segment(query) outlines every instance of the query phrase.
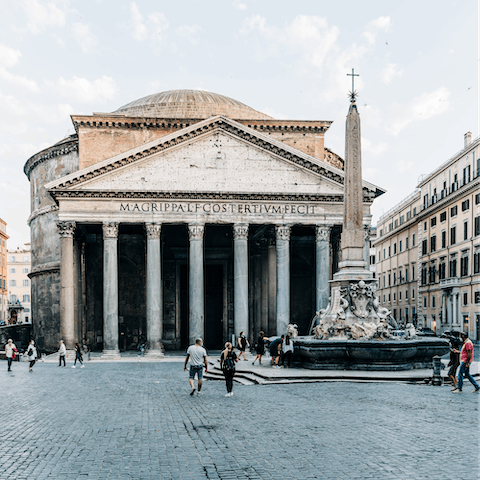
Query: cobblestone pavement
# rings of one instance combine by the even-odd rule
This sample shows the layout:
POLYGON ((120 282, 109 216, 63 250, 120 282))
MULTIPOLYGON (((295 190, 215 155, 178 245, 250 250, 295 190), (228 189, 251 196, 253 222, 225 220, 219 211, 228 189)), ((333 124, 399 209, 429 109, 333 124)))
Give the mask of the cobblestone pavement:
POLYGON ((28 364, 14 364, 13 376, 6 373, 6 362, 0 362, 2 437, 0 444, 0 480, 142 479, 354 479, 479 480, 479 397, 467 383, 462 395, 453 395, 448 387, 402 384, 333 382, 329 383, 252 386, 234 385, 234 396, 226 399, 224 382, 207 381, 201 396, 189 396, 188 382, 181 363, 105 363, 89 364, 83 369, 59 368, 53 364, 39 363, 32 374, 28 372, 28 364))

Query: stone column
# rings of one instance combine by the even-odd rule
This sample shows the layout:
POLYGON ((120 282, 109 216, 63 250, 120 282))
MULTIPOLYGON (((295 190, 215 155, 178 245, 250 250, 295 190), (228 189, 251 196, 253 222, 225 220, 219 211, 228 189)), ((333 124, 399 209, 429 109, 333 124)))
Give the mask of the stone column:
POLYGON ((329 283, 330 279, 330 239, 331 227, 329 226, 317 225, 315 229, 316 237, 316 309, 317 313, 321 309, 327 309, 330 291, 330 287, 329 283))
POLYGON ((234 331, 237 337, 242 330, 245 334, 248 339, 248 329, 249 325, 248 310, 249 303, 248 290, 248 224, 235 224, 233 227, 234 241, 234 331))
POLYGON ((64 342, 67 349, 75 349, 75 343, 81 340, 76 337, 75 321, 74 288, 75 283, 74 268, 74 248, 73 246, 74 234, 76 226, 75 222, 62 221, 57 223, 58 230, 61 237, 61 259, 60 274, 61 278, 60 293, 60 337, 64 342))
POLYGON ((447 304, 447 298, 445 294, 442 294, 442 323, 444 324, 448 324, 447 311, 447 307, 446 302, 447 304))
POLYGON ((103 225, 103 323, 103 348, 102 357, 114 359, 120 357, 119 346, 118 323, 118 223, 112 222, 105 222, 103 225))
POLYGON ((365 267, 366 271, 370 269, 370 261, 369 263, 370 257, 370 226, 365 224, 364 229, 365 241, 364 250, 363 254, 364 254, 365 267))
POLYGON ((189 250, 189 340, 190 344, 194 344, 196 338, 204 338, 204 323, 205 319, 204 306, 204 260, 203 241, 205 225, 191 224, 188 227, 190 245, 189 250))
POLYGON ((146 280, 146 297, 147 343, 148 347, 147 356, 163 357, 163 343, 162 345, 163 321, 162 271, 161 260, 161 224, 149 223, 145 225, 147 237, 146 280))
POLYGON ((276 300, 276 334, 280 335, 286 332, 286 328, 290 322, 290 238, 290 226, 283 225, 276 227, 276 257, 277 277, 276 300))
POLYGON ((457 324, 457 295, 456 293, 452 293, 452 324, 455 325, 457 324))

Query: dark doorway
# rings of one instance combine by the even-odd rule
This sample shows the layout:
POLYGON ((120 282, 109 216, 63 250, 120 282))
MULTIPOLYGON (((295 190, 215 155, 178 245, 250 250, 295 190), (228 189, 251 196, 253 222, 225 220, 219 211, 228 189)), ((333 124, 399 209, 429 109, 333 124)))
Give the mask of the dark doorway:
POLYGON ((223 345, 223 328, 224 306, 224 278, 223 265, 215 264, 205 266, 205 334, 204 341, 206 349, 220 349, 223 345))
POLYGON ((188 265, 180 265, 180 293, 179 298, 180 319, 181 341, 181 347, 186 349, 189 345, 189 319, 188 284, 188 265))

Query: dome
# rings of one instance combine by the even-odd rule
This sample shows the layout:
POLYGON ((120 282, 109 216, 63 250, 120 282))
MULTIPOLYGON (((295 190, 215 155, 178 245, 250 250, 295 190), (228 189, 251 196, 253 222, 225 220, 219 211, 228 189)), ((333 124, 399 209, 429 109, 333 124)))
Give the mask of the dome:
POLYGON ((246 105, 238 101, 222 95, 198 90, 171 90, 144 97, 129 103, 117 109, 114 113, 123 114, 127 116, 152 117, 159 118, 183 118, 204 119, 216 115, 223 115, 233 119, 246 120, 261 120, 272 119, 272 117, 257 111, 246 105))

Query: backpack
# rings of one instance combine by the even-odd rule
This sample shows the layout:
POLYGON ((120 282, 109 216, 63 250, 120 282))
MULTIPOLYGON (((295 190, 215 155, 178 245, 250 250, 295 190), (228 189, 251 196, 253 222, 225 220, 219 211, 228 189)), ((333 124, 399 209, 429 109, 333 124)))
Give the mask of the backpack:
POLYGON ((234 357, 232 353, 233 352, 229 352, 226 357, 223 361, 223 370, 229 371, 230 372, 235 370, 235 364, 234 357))

